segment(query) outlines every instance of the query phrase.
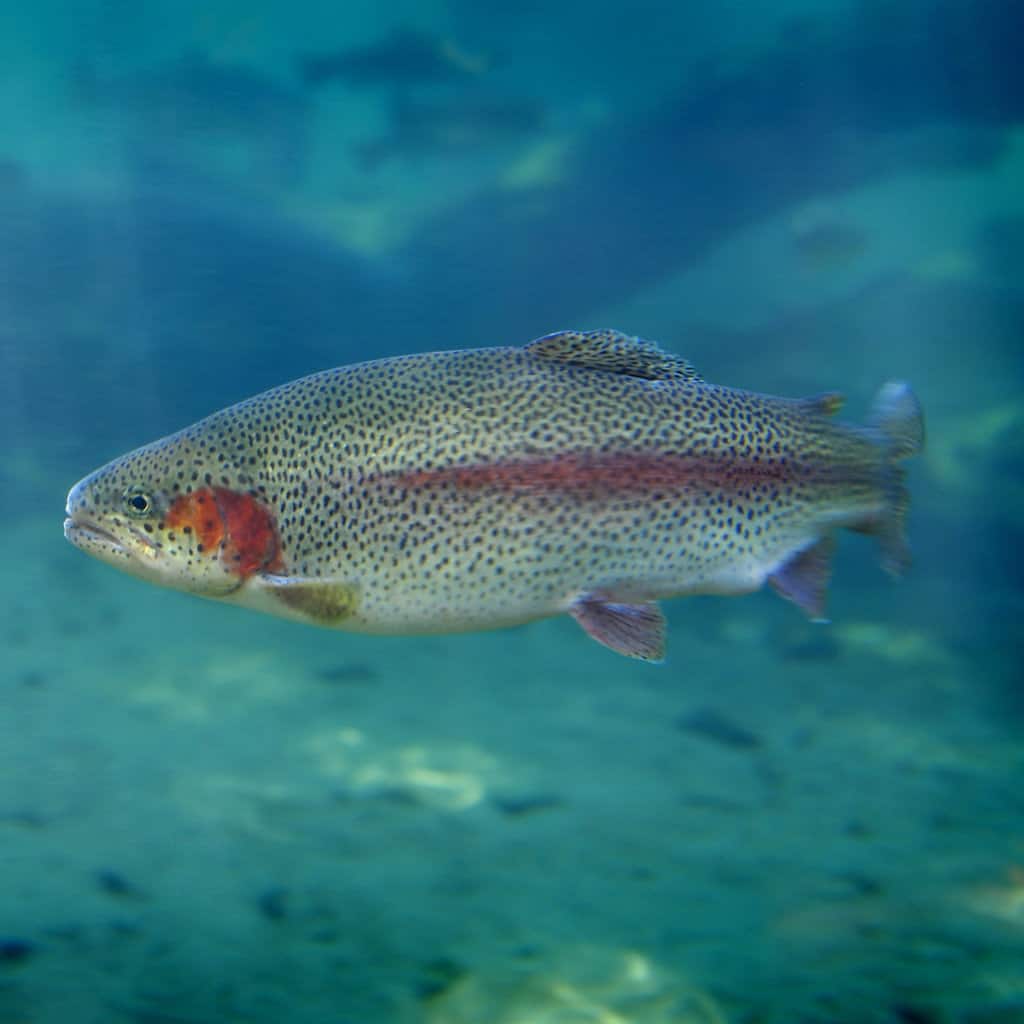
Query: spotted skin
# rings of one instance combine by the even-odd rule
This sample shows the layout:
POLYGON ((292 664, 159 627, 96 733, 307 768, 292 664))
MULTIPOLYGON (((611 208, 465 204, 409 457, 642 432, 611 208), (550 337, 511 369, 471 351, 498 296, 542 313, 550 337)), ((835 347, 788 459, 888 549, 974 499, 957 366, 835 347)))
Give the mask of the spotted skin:
POLYGON ((223 564, 243 580, 258 571, 276 572, 283 568, 280 552, 280 543, 272 514, 266 506, 252 495, 240 493, 221 486, 200 488, 179 495, 171 501, 163 518, 168 542, 175 543, 178 531, 185 537, 194 537, 196 554, 217 551, 223 564))
POLYGON ((904 558, 901 526, 905 497, 896 463, 921 447, 920 412, 908 389, 897 384, 869 427, 836 423, 837 395, 792 401, 704 383, 688 363, 647 342, 610 331, 559 333, 526 346, 433 353, 381 360, 317 373, 243 402, 102 467, 74 487, 68 497, 66 533, 82 549, 146 579, 284 616, 345 629, 383 633, 440 632, 494 628, 570 611, 591 635, 624 653, 653 658, 661 653, 654 601, 681 593, 747 593, 790 566, 821 561, 797 557, 841 526, 879 533, 894 569, 904 558), (619 641, 632 622, 648 636, 619 641))

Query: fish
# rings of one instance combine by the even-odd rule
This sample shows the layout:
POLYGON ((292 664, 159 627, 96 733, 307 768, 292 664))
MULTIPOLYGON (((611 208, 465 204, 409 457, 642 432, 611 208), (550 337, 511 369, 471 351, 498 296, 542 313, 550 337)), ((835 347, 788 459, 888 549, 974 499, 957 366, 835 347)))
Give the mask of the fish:
POLYGON ((830 270, 843 269, 850 266, 863 255, 867 247, 867 235, 856 226, 837 222, 827 223, 823 222, 795 231, 793 237, 794 248, 802 266, 810 270, 830 270))
POLYGON ((546 112, 542 105, 529 97, 464 96, 442 101, 416 102, 401 99, 392 104, 389 133, 359 144, 353 150, 363 169, 372 169, 391 158, 448 157, 477 153, 536 135, 544 127, 546 112))
POLYGON ((485 55, 466 52, 449 39, 403 27, 395 30, 375 43, 362 47, 300 55, 297 59, 298 70, 304 82, 313 88, 333 81, 342 81, 350 85, 387 85, 450 81, 485 74, 490 68, 490 59, 485 55))
POLYGON ((607 330, 556 332, 520 346, 410 354, 321 371, 243 401, 110 462, 73 485, 67 499, 63 533, 76 548, 144 580, 278 616, 341 630, 380 634, 450 633, 508 627, 567 613, 599 644, 628 657, 657 662, 665 657, 666 625, 659 601, 684 594, 748 594, 767 583, 813 618, 823 618, 830 552, 839 527, 872 534, 878 538, 884 568, 898 575, 910 560, 903 528, 908 499, 901 462, 922 449, 925 423, 919 402, 906 382, 884 384, 864 425, 836 421, 842 398, 833 392, 797 400, 707 383, 687 360, 647 340, 607 330))
POLYGON ((676 721, 677 728, 734 749, 754 749, 761 746, 761 740, 755 733, 726 716, 712 707, 700 707, 690 713, 679 717, 676 721))
POLYGON ((869 246, 868 233, 856 223, 828 204, 816 202, 802 207, 791 218, 789 226, 790 241, 799 264, 805 269, 813 271, 830 271, 846 269, 855 264, 865 253, 869 246))

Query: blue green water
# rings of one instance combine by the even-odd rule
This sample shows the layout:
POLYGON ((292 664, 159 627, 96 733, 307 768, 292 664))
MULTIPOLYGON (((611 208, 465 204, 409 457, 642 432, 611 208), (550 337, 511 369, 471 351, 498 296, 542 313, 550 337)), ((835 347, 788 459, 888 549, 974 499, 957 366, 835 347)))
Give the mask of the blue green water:
POLYGON ((474 2, 320 5, 49 3, 0 9, 0 479, 4 493, 0 592, 0 1024, 414 1024, 1016 1024, 1024 1020, 1024 703, 1020 690, 1024 481, 1024 83, 1013 0, 723 4, 474 2), (630 663, 591 643, 568 618, 492 634, 386 639, 317 631, 154 588, 86 558, 60 536, 65 491, 99 464, 257 391, 323 367, 400 352, 523 342, 553 330, 607 326, 657 339, 714 381, 792 396, 842 389, 857 420, 884 379, 910 379, 927 411, 928 450, 910 465, 912 572, 895 584, 881 573, 869 538, 843 537, 824 627, 769 594, 670 602, 670 660, 659 668, 630 663))

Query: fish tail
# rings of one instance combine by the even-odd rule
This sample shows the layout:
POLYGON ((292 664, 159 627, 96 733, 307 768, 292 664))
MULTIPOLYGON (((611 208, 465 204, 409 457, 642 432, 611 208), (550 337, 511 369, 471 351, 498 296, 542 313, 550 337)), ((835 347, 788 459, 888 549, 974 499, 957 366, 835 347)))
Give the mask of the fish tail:
POLYGON ((867 424, 876 435, 883 450, 881 485, 883 500, 883 510, 864 528, 877 536, 881 548, 883 569, 894 576, 901 575, 910 564, 910 555, 905 536, 904 523, 909 504, 909 494, 904 484, 904 471, 900 463, 923 450, 925 436, 923 412, 919 401, 907 383, 902 381, 890 381, 883 386, 874 400, 867 424))

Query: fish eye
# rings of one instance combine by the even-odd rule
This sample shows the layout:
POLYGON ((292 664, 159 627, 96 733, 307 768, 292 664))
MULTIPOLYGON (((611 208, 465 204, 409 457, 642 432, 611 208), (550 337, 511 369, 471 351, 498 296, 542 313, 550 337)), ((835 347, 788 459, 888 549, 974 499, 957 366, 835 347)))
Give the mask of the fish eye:
POLYGON ((131 490, 126 493, 124 497, 127 510, 130 515, 139 516, 143 516, 148 514, 152 510, 153 504, 152 498, 145 492, 138 490, 131 490))

